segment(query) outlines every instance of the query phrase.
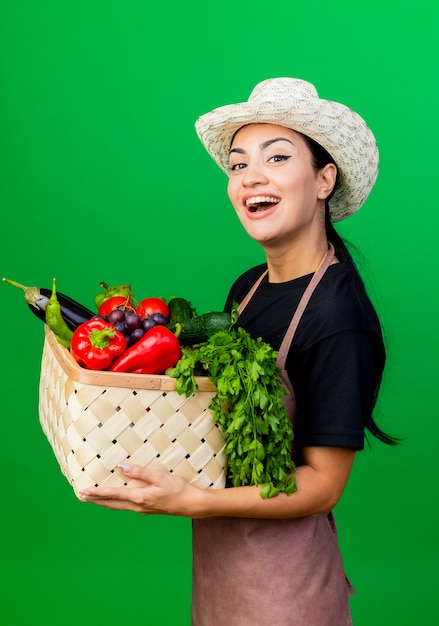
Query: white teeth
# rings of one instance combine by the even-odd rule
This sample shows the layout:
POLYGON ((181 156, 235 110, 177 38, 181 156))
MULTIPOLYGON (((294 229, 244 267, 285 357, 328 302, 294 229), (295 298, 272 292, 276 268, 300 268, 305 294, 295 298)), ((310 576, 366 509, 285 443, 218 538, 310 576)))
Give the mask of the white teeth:
POLYGON ((250 198, 246 200, 246 206, 258 205, 259 204, 266 203, 271 204, 275 204, 279 202, 279 198, 274 197, 270 196, 256 196, 250 198))

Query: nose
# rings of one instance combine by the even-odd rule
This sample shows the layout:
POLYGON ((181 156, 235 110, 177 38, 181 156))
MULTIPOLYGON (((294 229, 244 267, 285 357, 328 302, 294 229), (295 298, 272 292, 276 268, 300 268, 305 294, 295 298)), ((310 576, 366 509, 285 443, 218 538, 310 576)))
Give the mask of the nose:
POLYGON ((248 187, 253 187, 259 185, 263 185, 268 183, 268 178, 261 163, 257 161, 250 161, 247 165, 243 173, 242 182, 243 186, 248 187))

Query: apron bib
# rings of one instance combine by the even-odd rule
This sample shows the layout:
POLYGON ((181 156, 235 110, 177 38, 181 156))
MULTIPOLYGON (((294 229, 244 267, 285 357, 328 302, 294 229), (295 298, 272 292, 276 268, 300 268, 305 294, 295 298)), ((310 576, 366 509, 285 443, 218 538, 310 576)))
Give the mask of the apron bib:
MULTIPOLYGON (((193 520, 193 569, 192 626, 352 626, 348 600, 353 591, 346 577, 338 544, 334 520, 331 513, 284 520, 221 517, 193 520)), ((282 371, 283 382, 291 394, 285 396, 286 409, 294 427, 296 408, 294 390, 285 369, 286 359, 299 322, 314 290, 332 261, 334 254, 334 247, 329 243, 329 250, 310 282, 302 297, 279 349, 277 363, 282 371)), ((257 281, 240 305, 239 312, 247 305, 266 273, 257 281)))

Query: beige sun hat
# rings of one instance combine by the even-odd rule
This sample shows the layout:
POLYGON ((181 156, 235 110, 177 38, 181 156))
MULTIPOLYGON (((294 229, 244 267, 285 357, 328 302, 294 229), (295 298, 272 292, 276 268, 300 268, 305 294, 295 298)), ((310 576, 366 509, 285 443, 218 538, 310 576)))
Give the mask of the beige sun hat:
POLYGON ((309 136, 327 150, 336 162, 339 173, 339 185, 330 201, 330 213, 332 221, 340 221, 354 213, 362 206, 375 183, 378 171, 378 152, 375 137, 362 118, 348 107, 339 103, 319 98, 317 91, 311 83, 295 78, 276 78, 266 80, 256 85, 247 102, 222 106, 200 117, 195 125, 198 136, 208 152, 223 171, 229 175, 229 152, 233 136, 242 126, 253 123, 269 123, 283 126, 309 136))

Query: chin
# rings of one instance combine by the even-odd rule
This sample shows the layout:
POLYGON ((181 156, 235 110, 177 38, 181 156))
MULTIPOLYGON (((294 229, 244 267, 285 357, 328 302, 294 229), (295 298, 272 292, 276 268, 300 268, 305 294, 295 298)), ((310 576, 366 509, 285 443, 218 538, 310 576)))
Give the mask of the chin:
POLYGON ((279 239, 279 238, 275 236, 271 236, 267 234, 266 235, 247 233, 253 241, 254 241, 264 247, 264 246, 269 245, 274 245, 279 239))

